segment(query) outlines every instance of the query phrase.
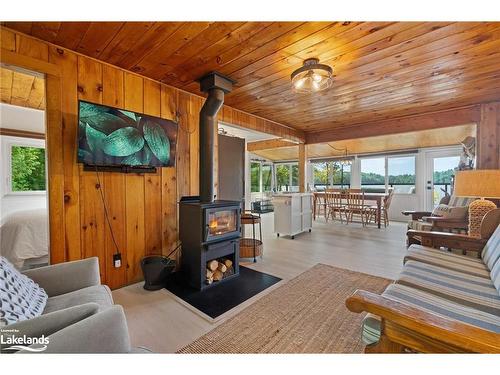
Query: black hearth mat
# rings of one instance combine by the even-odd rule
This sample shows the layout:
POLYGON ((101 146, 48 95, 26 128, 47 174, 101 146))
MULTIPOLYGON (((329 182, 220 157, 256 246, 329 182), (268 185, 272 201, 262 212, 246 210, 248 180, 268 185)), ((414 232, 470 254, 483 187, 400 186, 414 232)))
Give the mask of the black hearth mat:
POLYGON ((242 266, 240 266, 240 275, 219 285, 212 286, 202 291, 199 291, 186 285, 182 281, 177 273, 171 274, 166 284, 166 289, 192 306, 214 319, 273 285, 281 280, 280 278, 242 266))

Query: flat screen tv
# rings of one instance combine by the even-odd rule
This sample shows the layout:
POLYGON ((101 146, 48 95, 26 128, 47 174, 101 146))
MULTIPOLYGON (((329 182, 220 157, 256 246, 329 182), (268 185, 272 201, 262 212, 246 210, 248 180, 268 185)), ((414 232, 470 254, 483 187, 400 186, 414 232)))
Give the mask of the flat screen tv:
POLYGON ((166 167, 174 166, 176 157, 176 145, 178 124, 172 121, 139 113, 83 101, 79 101, 78 161, 85 164, 95 166, 166 167))

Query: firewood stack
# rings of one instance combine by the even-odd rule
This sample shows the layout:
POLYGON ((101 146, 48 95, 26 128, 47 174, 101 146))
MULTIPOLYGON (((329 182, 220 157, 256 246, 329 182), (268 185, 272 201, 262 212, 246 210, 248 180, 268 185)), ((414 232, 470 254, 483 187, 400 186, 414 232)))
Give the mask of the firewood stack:
POLYGON ((224 258, 217 260, 212 260, 207 262, 206 277, 206 284, 209 285, 233 274, 234 272, 233 262, 229 259, 224 258))

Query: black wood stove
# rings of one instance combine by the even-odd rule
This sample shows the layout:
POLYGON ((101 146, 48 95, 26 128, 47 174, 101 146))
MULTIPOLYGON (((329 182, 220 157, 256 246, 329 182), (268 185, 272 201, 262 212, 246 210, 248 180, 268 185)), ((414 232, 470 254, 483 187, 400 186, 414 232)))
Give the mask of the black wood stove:
POLYGON ((193 287, 200 290, 210 286, 214 286, 239 275, 239 249, 240 227, 240 202, 226 201, 200 202, 199 197, 183 197, 180 203, 180 239, 182 243, 181 270, 187 282, 193 287), (230 259, 233 265, 233 271, 230 276, 225 276, 222 280, 209 285, 205 283, 207 262, 220 259, 230 259))
POLYGON ((214 191, 214 182, 215 142, 217 135, 217 113, 223 105, 225 93, 231 92, 233 81, 217 73, 210 73, 199 80, 201 91, 209 93, 200 113, 200 179, 200 197, 183 197, 180 202, 179 221, 179 234, 182 245, 181 264, 181 271, 186 281, 193 287, 199 290, 217 285, 232 278, 239 276, 239 250, 241 202, 231 201, 215 200, 214 191), (232 265, 231 273, 225 274, 222 280, 207 285, 206 280, 207 263, 212 260, 230 260, 232 265))

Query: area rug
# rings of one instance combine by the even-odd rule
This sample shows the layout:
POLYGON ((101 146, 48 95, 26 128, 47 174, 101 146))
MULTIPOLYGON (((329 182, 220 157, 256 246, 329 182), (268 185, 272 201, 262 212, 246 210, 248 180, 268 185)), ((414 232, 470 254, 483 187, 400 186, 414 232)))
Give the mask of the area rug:
POLYGON ((219 285, 214 285, 202 291, 190 287, 184 282, 175 278, 175 273, 166 283, 166 289, 188 304, 209 317, 213 319, 218 317, 282 280, 280 278, 242 266, 240 266, 240 275, 219 285))
POLYGON ((177 353, 363 353, 364 345, 361 339, 361 325, 364 314, 351 313, 345 306, 345 301, 356 289, 360 289, 381 293, 391 281, 386 279, 322 264, 318 264, 269 293, 227 321, 223 323, 191 344, 181 349, 177 353))

